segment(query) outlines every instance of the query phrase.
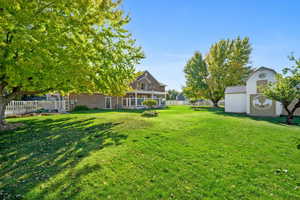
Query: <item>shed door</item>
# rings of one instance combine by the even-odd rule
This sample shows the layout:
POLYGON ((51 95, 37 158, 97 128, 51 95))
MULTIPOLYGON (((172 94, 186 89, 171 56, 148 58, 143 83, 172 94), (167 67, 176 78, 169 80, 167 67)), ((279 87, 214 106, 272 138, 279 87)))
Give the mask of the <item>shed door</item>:
POLYGON ((251 115, 262 116, 275 116, 276 114, 276 110, 275 101, 272 100, 265 97, 264 95, 260 94, 253 94, 251 95, 250 96, 250 113, 251 115))

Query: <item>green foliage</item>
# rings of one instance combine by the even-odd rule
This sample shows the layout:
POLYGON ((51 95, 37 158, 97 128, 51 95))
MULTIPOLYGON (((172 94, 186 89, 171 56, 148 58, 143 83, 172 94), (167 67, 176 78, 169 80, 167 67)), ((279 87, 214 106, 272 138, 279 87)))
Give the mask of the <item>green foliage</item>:
POLYGON ((77 111, 86 111, 91 109, 84 105, 77 105, 77 107, 76 105, 72 111, 76 112, 77 111))
POLYGON ((196 52, 192 58, 187 63, 184 69, 186 80, 186 86, 184 90, 185 95, 194 99, 201 98, 210 99, 217 107, 217 102, 223 98, 226 87, 234 85, 244 84, 246 78, 250 72, 250 68, 246 65, 249 63, 249 57, 251 52, 251 48, 248 37, 242 39, 238 38, 231 40, 222 40, 212 45, 207 55, 204 59, 200 52, 196 52))
MULTIPOLYGON (((1 0, 0 19, 1 23, 0 30, 0 103, 1 107, 18 95, 52 92, 66 93, 70 92, 81 93, 90 93, 95 92, 110 95, 123 95, 136 76, 134 67, 144 57, 140 47, 135 46, 135 41, 130 34, 124 27, 130 20, 119 7, 122 1, 106 0, 59 0, 55 1, 41 0, 22 1, 18 0, 13 1, 1 0)), ((3 109, 0 108, 0 118, 3 109)))
POLYGON ((36 113, 48 113, 50 111, 48 110, 43 108, 38 110, 37 109, 36 113))
POLYGON ((300 83, 300 81, 296 79, 293 77, 285 77, 281 74, 277 74, 276 78, 276 82, 272 83, 269 83, 263 90, 264 95, 265 95, 270 98, 283 103, 283 105, 289 106, 294 100, 300 98, 300 91, 297 87, 300 83))
POLYGON ((144 101, 143 100, 143 105, 147 106, 148 108, 152 108, 157 105, 157 101, 153 99, 149 99, 144 101))
POLYGON ((146 117, 157 117, 159 113, 155 111, 144 111, 141 115, 141 116, 146 117))
POLYGON ((174 89, 170 90, 168 90, 167 93, 167 100, 176 100, 176 97, 181 93, 179 92, 174 89))
POLYGON ((283 74, 279 74, 277 74, 275 83, 269 83, 266 87, 262 88, 263 90, 264 95, 271 99, 281 102, 285 110, 286 110, 288 114, 287 119, 287 123, 291 125, 293 117, 295 111, 300 107, 300 72, 300 59, 298 60, 291 56, 291 60, 295 62, 295 66, 294 66, 290 68, 286 68, 283 74), (290 73, 286 76, 282 75, 287 73, 289 72, 290 73), (294 102, 295 100, 295 103, 292 107, 292 102, 294 102))

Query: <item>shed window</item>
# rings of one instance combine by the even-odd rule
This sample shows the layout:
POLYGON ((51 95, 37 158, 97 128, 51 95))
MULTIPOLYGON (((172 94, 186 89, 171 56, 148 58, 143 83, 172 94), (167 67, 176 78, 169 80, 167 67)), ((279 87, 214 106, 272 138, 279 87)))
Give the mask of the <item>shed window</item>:
POLYGON ((257 93, 262 93, 262 91, 264 88, 268 83, 268 81, 266 80, 259 80, 256 82, 257 88, 257 93))

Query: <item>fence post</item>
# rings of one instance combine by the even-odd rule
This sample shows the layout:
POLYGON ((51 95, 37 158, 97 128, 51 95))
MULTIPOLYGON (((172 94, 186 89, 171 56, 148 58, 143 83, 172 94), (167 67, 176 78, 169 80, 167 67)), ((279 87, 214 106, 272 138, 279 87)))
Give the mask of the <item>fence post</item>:
POLYGON ((66 112, 66 101, 64 100, 62 100, 62 111, 65 112, 66 112))

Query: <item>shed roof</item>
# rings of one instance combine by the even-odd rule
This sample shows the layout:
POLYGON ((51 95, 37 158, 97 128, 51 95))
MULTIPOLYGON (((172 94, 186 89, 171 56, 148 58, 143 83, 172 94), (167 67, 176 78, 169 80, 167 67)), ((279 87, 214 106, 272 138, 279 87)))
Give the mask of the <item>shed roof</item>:
POLYGON ((246 93, 246 86, 229 86, 231 87, 227 87, 225 91, 225 94, 229 94, 240 93, 246 93))
POLYGON ((276 74, 277 73, 274 69, 266 67, 261 67, 254 69, 252 72, 252 74, 251 72, 247 79, 248 80, 257 72, 259 71, 266 70, 273 72, 276 74))

